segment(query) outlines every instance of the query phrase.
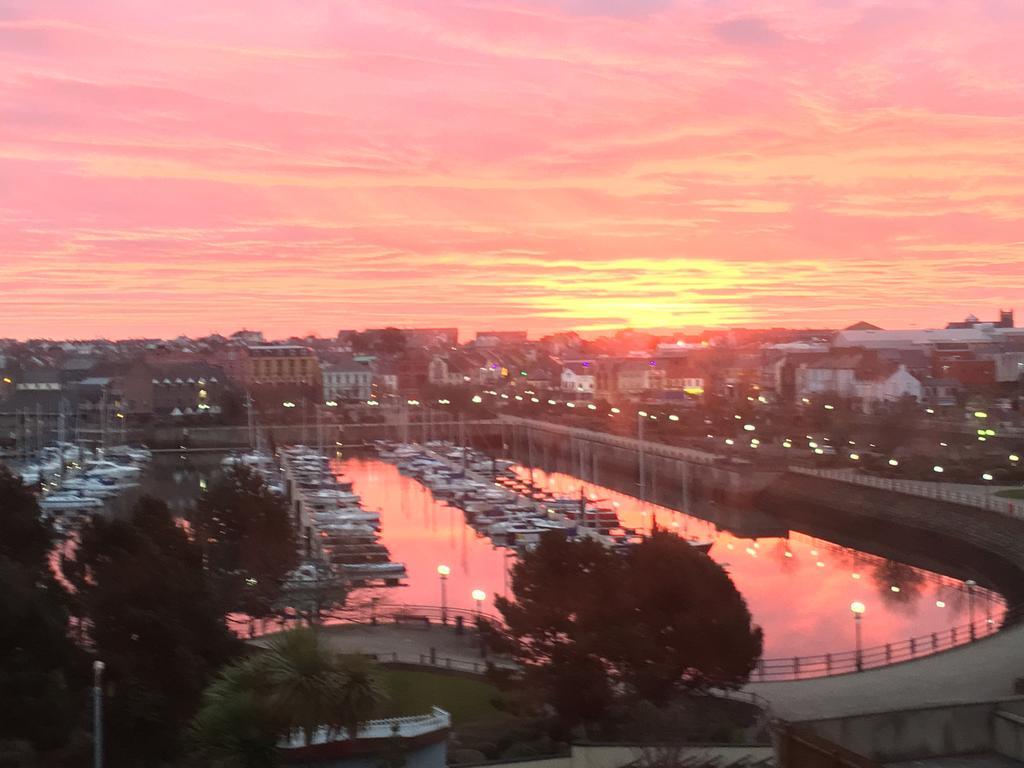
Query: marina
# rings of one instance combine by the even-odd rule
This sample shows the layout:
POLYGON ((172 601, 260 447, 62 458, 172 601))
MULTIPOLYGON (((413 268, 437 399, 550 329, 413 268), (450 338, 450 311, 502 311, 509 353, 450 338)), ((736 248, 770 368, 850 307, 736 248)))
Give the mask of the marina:
POLYGON ((627 547, 657 526, 678 533, 722 565, 729 573, 765 634, 765 655, 773 657, 839 651, 853 646, 853 626, 849 605, 857 600, 867 607, 862 624, 865 644, 884 644, 965 624, 972 613, 997 625, 1007 606, 999 594, 936 569, 925 569, 791 529, 785 535, 743 536, 723 530, 707 520, 565 474, 499 461, 447 444, 437 444, 429 449, 388 447, 380 457, 364 452, 329 459, 306 447, 280 449, 276 458, 267 453, 181 455, 160 453, 147 462, 145 452, 90 455, 85 463, 68 461, 62 483, 45 482, 39 504, 67 532, 90 514, 122 515, 136 496, 145 492, 167 500, 175 514, 184 517, 215 477, 237 462, 259 471, 273 490, 291 496, 290 503, 306 563, 290 579, 298 587, 327 578, 351 584, 347 612, 364 612, 377 605, 447 606, 453 610, 494 612, 494 597, 509 594, 509 571, 519 553, 530 548, 547 529, 593 537, 610 547, 627 547), (441 580, 438 567, 445 566, 448 572, 441 580))
MULTIPOLYGON (((585 496, 615 510, 624 527, 647 533, 656 524, 691 539, 712 542, 707 554, 725 567, 748 604, 755 622, 765 630, 765 656, 779 657, 839 651, 854 647, 854 623, 849 606, 855 600, 868 606, 862 625, 865 644, 884 644, 965 624, 973 608, 976 620, 986 616, 996 627, 1007 606, 999 594, 976 585, 969 589, 963 580, 795 531, 783 536, 744 538, 719 529, 705 520, 563 474, 533 469, 534 484, 557 495, 579 498, 581 488, 585 496)), ((333 460, 332 468, 352 482, 365 507, 381 513, 381 540, 406 567, 407 577, 399 588, 356 590, 349 599, 352 605, 367 605, 375 598, 381 603, 439 606, 443 587, 448 607, 493 612, 494 596, 509 594, 509 570, 516 556, 513 549, 499 546, 471 525, 464 510, 435 497, 432 490, 391 463, 366 455, 333 460), (437 570, 440 564, 449 567, 443 586, 437 570), (478 589, 486 594, 479 607, 473 595, 478 589)), ((531 470, 518 464, 511 469, 516 476, 529 479, 531 470)))

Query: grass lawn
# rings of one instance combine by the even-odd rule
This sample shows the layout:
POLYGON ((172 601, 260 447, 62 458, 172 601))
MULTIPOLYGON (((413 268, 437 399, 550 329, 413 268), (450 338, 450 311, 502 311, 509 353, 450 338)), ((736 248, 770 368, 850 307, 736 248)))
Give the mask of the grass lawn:
POLYGON ((454 725, 463 725, 502 718, 507 716, 492 705, 491 700, 499 694, 498 690, 485 681, 430 671, 416 671, 384 668, 381 672, 390 697, 381 715, 385 717, 398 717, 424 714, 429 713, 432 706, 437 706, 451 713, 454 725))
POLYGON ((1024 489, 1013 489, 1009 490, 1005 490, 997 492, 996 495, 1000 497, 1014 499, 1024 499, 1024 489))

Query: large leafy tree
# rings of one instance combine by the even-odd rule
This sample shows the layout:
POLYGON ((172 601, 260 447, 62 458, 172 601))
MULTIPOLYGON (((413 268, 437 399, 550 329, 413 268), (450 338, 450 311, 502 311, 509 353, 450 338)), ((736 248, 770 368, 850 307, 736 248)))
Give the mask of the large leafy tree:
POLYGON ((505 628, 490 628, 487 633, 495 647, 511 654, 521 663, 528 688, 541 692, 566 725, 602 718, 616 697, 636 697, 664 704, 677 690, 740 686, 745 682, 761 653, 762 631, 752 625, 747 605, 721 567, 674 535, 659 531, 624 555, 612 553, 593 540, 571 541, 558 534, 549 534, 512 569, 512 599, 498 598, 495 602, 505 621, 505 628))
POLYGON ((35 576, 48 570, 48 556, 52 546, 54 536, 52 528, 42 520, 35 494, 4 466, 0 464, 0 555, 18 564, 35 576))
POLYGON ((63 747, 77 722, 84 703, 85 673, 89 663, 68 637, 66 612, 60 590, 51 579, 39 580, 12 560, 0 556, 0 706, 0 739, 26 740, 39 750, 45 751, 63 747))
POLYGON ((198 541, 202 542, 208 568, 216 575, 232 608, 257 616, 264 616, 270 613, 286 576, 298 563, 297 544, 286 500, 267 486, 260 475, 241 465, 228 471, 205 491, 199 500, 192 520, 198 541))
POLYGON ((50 750, 64 745, 77 721, 82 705, 87 661, 70 640, 67 631, 67 595, 53 577, 48 558, 54 542, 52 529, 42 521, 34 494, 16 477, 0 465, 0 693, 0 739, 23 739, 39 750, 50 750))
POLYGON ((624 681, 641 696, 657 703, 664 703, 677 688, 706 689, 712 687, 736 688, 745 683, 762 652, 762 631, 753 625, 748 607, 723 568, 680 538, 667 532, 657 532, 631 551, 626 559, 625 579, 617 593, 624 599, 621 609, 630 611, 630 619, 615 637, 620 643, 609 655, 622 666, 624 681))
POLYGON ((356 735, 360 726, 373 715, 385 698, 382 685, 374 667, 366 658, 333 654, 315 630, 301 629, 282 634, 272 639, 266 650, 226 668, 204 694, 203 705, 193 723, 193 739, 199 757, 220 768, 273 765, 274 746, 279 739, 297 731, 308 745, 322 727, 331 735, 345 732, 356 735))
POLYGON ((218 668, 236 654, 241 644, 225 627, 223 608, 214 598, 205 575, 201 549, 173 519, 164 503, 143 497, 135 508, 131 521, 112 521, 97 517, 82 528, 75 552, 64 561, 64 573, 74 586, 81 612, 87 617, 90 637, 97 656, 106 663, 110 687, 107 707, 111 760, 114 765, 169 758, 181 750, 181 730, 198 708, 201 693, 218 668))

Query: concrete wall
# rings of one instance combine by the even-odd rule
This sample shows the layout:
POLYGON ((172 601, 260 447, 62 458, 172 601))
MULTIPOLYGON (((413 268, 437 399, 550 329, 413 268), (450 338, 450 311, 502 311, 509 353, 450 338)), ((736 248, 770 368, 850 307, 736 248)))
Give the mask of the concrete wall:
POLYGON ((718 760, 724 767, 745 759, 750 762, 766 759, 775 755, 771 746, 713 745, 695 745, 658 747, 654 745, 573 745, 571 768, 620 768, 636 761, 642 761, 646 758, 657 758, 663 754, 675 756, 682 760, 698 757, 718 760))
POLYGON ((1000 754, 1014 760, 1024 763, 1024 717, 1017 712, 1009 711, 1004 707, 995 713, 993 723, 993 749, 1000 754))
POLYGON ((697 757, 718 760, 723 767, 744 761, 753 762, 773 757, 774 752, 771 746, 707 745, 675 745, 664 747, 653 745, 617 744, 572 745, 570 756, 503 762, 491 762, 486 764, 488 768, 621 768, 631 763, 662 754, 669 754, 682 760, 697 757))
POLYGON ((692 501, 705 500, 738 505, 748 504, 758 492, 772 482, 779 472, 762 472, 746 462, 730 463, 714 454, 650 442, 641 443, 635 439, 581 429, 568 428, 536 420, 502 417, 502 441, 511 457, 522 462, 569 473, 586 480, 619 489, 649 501, 679 508, 689 508, 692 501))
POLYGON ((806 723, 816 734, 859 754, 884 762, 922 759, 930 757, 971 754, 992 751, 997 747, 997 732, 1007 754, 1021 754, 1022 725, 1013 718, 1024 713, 1024 698, 953 705, 813 721, 806 723), (998 717, 997 712, 1007 712, 1012 717, 998 717))
POLYGON ((982 509, 791 473, 778 478, 758 495, 756 505, 797 529, 819 537, 837 541, 877 554, 964 578, 970 577, 1003 593, 1011 606, 1024 602, 1024 522, 982 509))

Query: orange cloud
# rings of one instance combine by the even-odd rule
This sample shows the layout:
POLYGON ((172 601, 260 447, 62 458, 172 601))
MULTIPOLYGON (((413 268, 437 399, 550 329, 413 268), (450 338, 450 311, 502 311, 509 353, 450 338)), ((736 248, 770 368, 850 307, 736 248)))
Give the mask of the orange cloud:
POLYGON ((475 0, 422 4, 391 0, 366 4, 311 0, 298 9, 263 0, 175 3, 174 13, 128 0, 9 0, 0 9, 0 328, 13 336, 166 335, 259 326, 274 334, 391 323, 556 329, 721 324, 841 325, 867 317, 889 326, 932 323, 1012 301, 1024 268, 1019 222, 1024 216, 1024 73, 1018 41, 1024 25, 1020 4, 923 1, 913 4, 769 0, 751 13, 746 4, 599 0, 475 0))

